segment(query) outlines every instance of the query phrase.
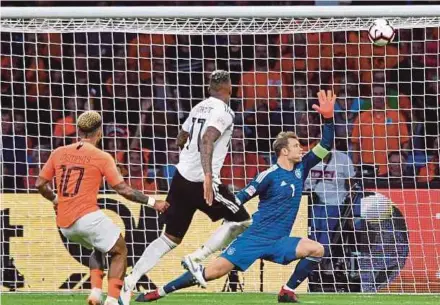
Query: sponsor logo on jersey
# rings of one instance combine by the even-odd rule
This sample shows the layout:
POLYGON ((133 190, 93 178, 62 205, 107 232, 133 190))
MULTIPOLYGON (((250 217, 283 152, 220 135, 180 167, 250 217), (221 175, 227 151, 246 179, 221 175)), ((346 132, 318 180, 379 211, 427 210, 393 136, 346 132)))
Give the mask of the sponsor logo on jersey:
POLYGON ((284 186, 288 184, 284 181, 282 181, 280 186, 282 186, 280 187, 284 186))
POLYGON ((295 171, 295 176, 299 179, 301 179, 302 175, 301 171, 298 167, 295 171))
POLYGON ((251 185, 252 186, 250 186, 247 188, 246 188, 245 192, 249 194, 249 196, 253 196, 256 192, 256 191, 255 187, 251 185))

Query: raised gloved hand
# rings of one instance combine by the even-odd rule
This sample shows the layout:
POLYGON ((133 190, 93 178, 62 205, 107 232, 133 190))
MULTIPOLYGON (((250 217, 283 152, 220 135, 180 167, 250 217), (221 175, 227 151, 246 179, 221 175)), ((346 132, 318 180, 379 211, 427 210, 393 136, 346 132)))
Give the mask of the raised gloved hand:
POLYGON ((336 96, 332 91, 328 90, 326 95, 325 90, 320 90, 318 93, 319 106, 315 104, 311 107, 319 113, 325 118, 333 118, 334 112, 334 106, 336 98, 336 96))

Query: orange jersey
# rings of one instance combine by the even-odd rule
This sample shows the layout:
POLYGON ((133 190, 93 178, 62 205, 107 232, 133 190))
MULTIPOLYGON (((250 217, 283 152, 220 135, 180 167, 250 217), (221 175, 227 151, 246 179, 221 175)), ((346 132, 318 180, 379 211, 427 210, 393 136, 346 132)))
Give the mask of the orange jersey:
POLYGON ((234 158, 229 152, 225 159, 224 164, 221 170, 222 183, 227 184, 232 184, 239 188, 243 188, 260 172, 262 172, 268 168, 267 162, 265 161, 263 157, 259 156, 255 153, 244 152, 243 154, 239 153, 237 155, 242 158, 240 163, 235 162, 234 158))
POLYGON ((60 147, 53 152, 41 171, 39 176, 46 180, 52 180, 55 176, 58 199, 57 226, 66 228, 72 225, 75 221, 83 216, 99 209, 97 202, 97 195, 104 176, 111 187, 123 182, 122 178, 111 155, 102 151, 86 141, 60 147))
POLYGON ((379 174, 385 174, 387 171, 388 156, 386 155, 391 151, 395 151, 400 149, 401 144, 408 142, 410 140, 408 128, 405 118, 397 111, 393 110, 381 111, 375 112, 371 111, 362 112, 353 123, 352 142, 360 144, 361 155, 363 163, 379 165, 379 174))

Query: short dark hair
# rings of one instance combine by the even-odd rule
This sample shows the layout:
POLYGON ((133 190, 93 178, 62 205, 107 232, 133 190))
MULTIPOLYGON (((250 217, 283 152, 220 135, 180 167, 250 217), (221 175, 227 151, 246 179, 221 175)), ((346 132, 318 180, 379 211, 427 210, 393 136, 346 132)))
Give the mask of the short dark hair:
POLYGON ((277 137, 273 143, 273 149, 275 152, 277 157, 279 156, 281 151, 283 148, 287 148, 289 139, 294 139, 298 140, 298 139, 297 135, 293 132, 291 131, 287 131, 289 132, 280 132, 277 136, 277 137))
POLYGON ((216 70, 211 73, 210 79, 210 83, 209 87, 210 91, 219 91, 223 85, 230 83, 231 81, 229 72, 228 72, 224 70, 216 70))

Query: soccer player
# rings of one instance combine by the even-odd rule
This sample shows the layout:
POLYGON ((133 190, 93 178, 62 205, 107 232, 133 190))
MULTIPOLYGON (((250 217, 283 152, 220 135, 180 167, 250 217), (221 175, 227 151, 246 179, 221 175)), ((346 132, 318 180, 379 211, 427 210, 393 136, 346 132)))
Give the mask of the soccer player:
POLYGON ((323 115, 325 121, 322 139, 312 150, 302 157, 302 149, 296 135, 292 132, 281 132, 273 144, 273 148, 278 158, 277 164, 256 176, 252 182, 237 194, 237 199, 241 206, 253 197, 258 195, 260 200, 258 210, 253 216, 253 222, 249 229, 237 238, 215 261, 205 268, 198 264, 194 266, 197 270, 194 276, 190 271, 162 287, 152 292, 138 296, 137 301, 148 302, 161 298, 168 294, 180 289, 192 286, 199 283, 202 287, 206 286, 206 282, 222 277, 235 268, 244 271, 260 258, 280 264, 288 264, 294 260, 301 259, 297 265, 294 272, 286 284, 282 287, 278 297, 278 302, 298 302, 294 290, 319 263, 324 253, 324 247, 317 242, 306 238, 289 237, 299 207, 304 183, 310 169, 321 161, 328 153, 332 146, 334 137, 333 111, 336 96, 329 92, 319 91, 318 96, 320 105, 313 105, 314 109, 323 115))
POLYGON ((132 273, 125 278, 123 290, 121 296, 122 300, 129 300, 131 292, 142 275, 146 273, 156 265, 161 257, 180 244, 189 227, 195 212, 199 210, 209 216, 212 221, 225 220, 204 245, 193 253, 183 258, 182 265, 191 272, 196 272, 193 266, 215 252, 224 248, 250 225, 251 221, 250 216, 242 205, 237 205, 234 195, 228 190, 227 186, 220 184, 219 177, 227 152, 233 129, 234 113, 228 105, 232 89, 229 73, 222 70, 216 70, 211 75, 209 90, 211 96, 194 107, 185 121, 177 138, 177 145, 182 148, 177 169, 172 181, 166 201, 171 205, 164 214, 165 232, 148 246, 134 267, 132 273))
POLYGON ((77 143, 57 148, 50 156, 40 173, 36 183, 36 187, 41 195, 48 200, 53 202, 56 213, 56 220, 62 234, 72 242, 76 242, 90 249, 94 249, 90 261, 92 291, 88 299, 88 305, 96 305, 100 303, 102 288, 103 266, 103 254, 110 253, 111 261, 108 273, 108 295, 104 305, 117 305, 127 265, 127 248, 120 230, 99 208, 97 204, 97 197, 103 176, 116 192, 129 200, 144 204, 160 212, 164 212, 168 206, 168 203, 149 197, 127 185, 118 171, 112 156, 96 147, 102 136, 102 122, 100 114, 94 111, 87 111, 79 116, 77 122, 78 133, 82 139, 77 143), (57 193, 52 190, 50 183, 55 176, 57 193))

